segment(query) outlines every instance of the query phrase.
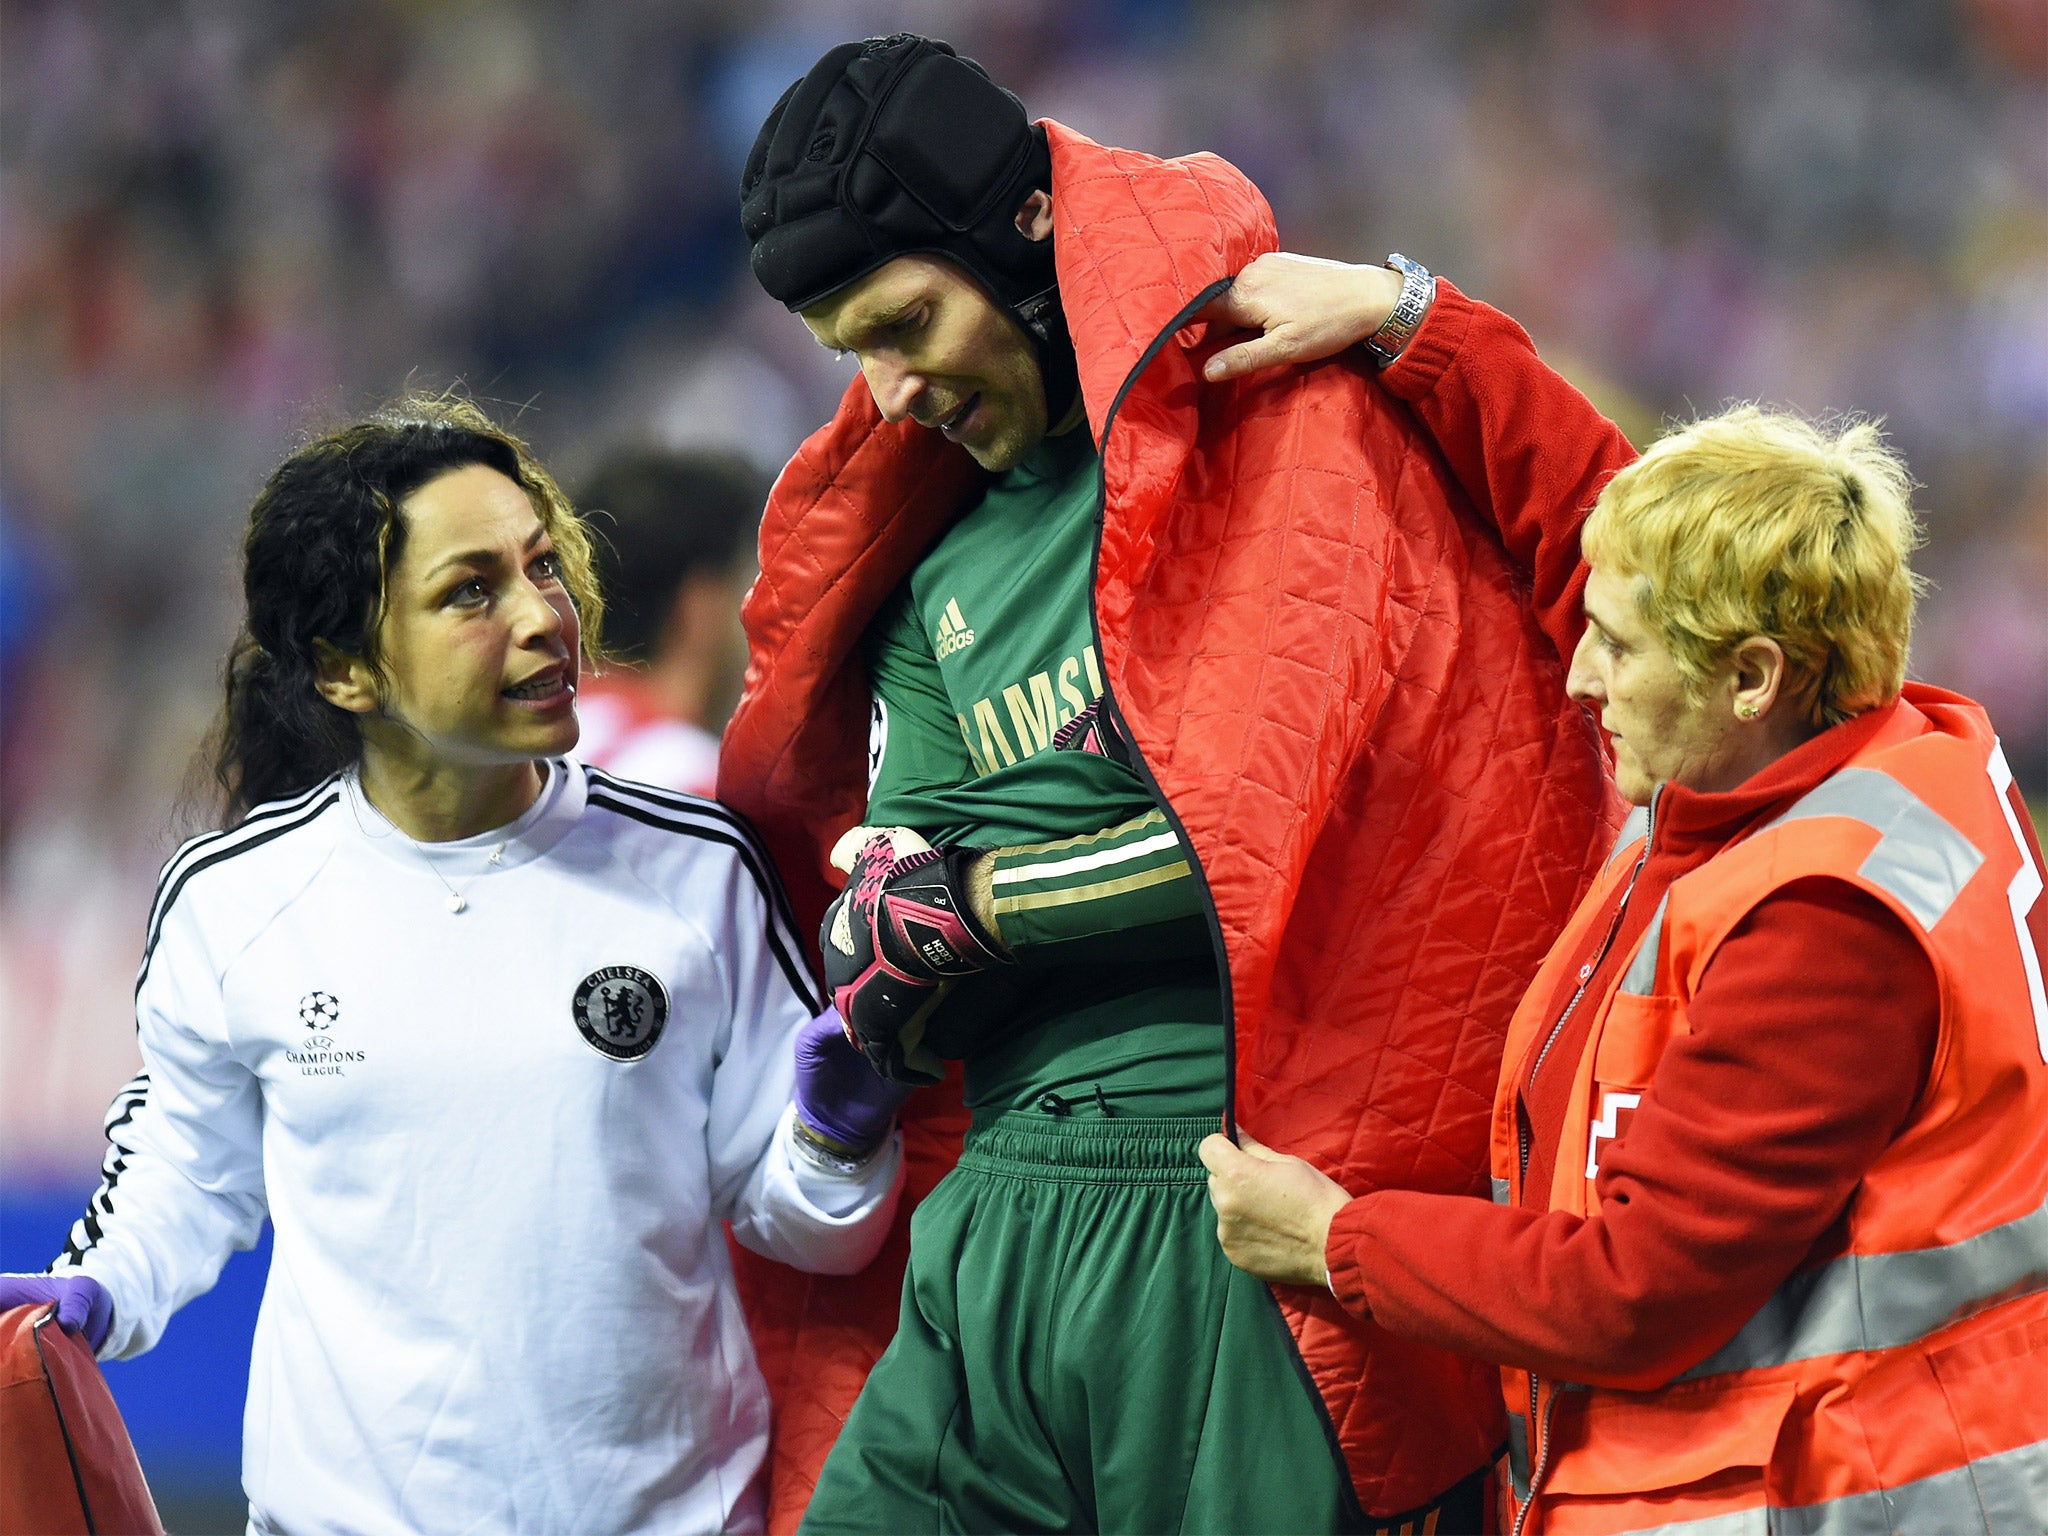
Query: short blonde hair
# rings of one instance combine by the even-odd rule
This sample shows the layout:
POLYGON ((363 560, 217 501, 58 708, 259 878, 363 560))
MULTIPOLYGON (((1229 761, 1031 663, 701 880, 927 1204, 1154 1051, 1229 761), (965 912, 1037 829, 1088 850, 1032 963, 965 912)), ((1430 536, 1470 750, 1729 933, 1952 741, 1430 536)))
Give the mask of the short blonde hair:
POLYGON ((1640 613, 1670 648, 1681 674, 1695 694, 1741 640, 1762 635, 1782 646, 1815 723, 1832 725, 1896 698, 1902 686, 1915 604, 1924 584, 1907 563, 1921 541, 1906 466, 1869 420, 1823 424, 1745 404, 1671 432, 1607 484, 1583 528, 1585 558, 1617 574, 1639 576, 1640 613))

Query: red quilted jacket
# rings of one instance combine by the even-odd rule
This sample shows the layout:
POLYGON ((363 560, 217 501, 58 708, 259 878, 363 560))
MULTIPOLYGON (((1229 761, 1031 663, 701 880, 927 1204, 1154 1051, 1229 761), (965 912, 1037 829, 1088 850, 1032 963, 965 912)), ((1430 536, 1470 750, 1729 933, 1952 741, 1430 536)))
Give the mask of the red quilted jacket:
MULTIPOLYGON (((1187 317, 1248 261, 1277 244, 1270 209, 1239 171, 1208 154, 1170 161, 1100 146, 1051 122, 1058 275, 1106 490, 1094 597, 1105 681, 1158 793, 1198 858, 1227 949, 1234 1119, 1267 1145, 1309 1157, 1351 1189, 1486 1190, 1488 1116, 1504 1033, 1520 994, 1606 851, 1620 817, 1591 725, 1563 696, 1563 661, 1577 613, 1577 528, 1482 522, 1410 412, 1354 357, 1211 387, 1198 374, 1212 341, 1187 317)), ((745 694, 724 738, 719 794, 755 822, 787 881, 801 924, 814 928, 836 885, 825 852, 864 809, 868 691, 856 642, 880 604, 984 482, 967 454, 913 423, 885 424, 857 378, 832 421, 805 444, 779 478, 762 526, 761 577, 744 606, 751 653, 745 694)), ((1324 1399, 1365 1510, 1391 1514, 1423 1503, 1486 1461, 1505 1436, 1494 1371, 1354 1321, 1327 1293, 1279 1286, 1274 1293, 1324 1399)), ((809 1279, 741 1254, 741 1277, 777 1410, 771 1523, 793 1525, 856 1391, 894 1327, 906 1241, 901 1227, 883 1257, 856 1281, 809 1279)), ((914 1097, 907 1120, 914 1199, 952 1166, 964 1124, 956 1083, 914 1097)), ((1446 286, 1438 309, 1479 310, 1446 286)), ((1533 447, 1542 424, 1516 422, 1533 447)))

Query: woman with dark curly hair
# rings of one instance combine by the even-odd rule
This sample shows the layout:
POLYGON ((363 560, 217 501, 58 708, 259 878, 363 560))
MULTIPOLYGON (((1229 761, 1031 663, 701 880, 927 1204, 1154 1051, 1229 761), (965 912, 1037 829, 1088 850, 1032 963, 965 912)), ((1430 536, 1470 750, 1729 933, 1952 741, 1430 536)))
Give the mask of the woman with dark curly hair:
POLYGON ((466 402, 415 398, 305 444, 278 468, 255 501, 245 547, 246 621, 229 659, 217 771, 226 801, 225 829, 188 841, 164 867, 136 994, 144 1070, 115 1100, 104 1183, 47 1277, 0 1277, 0 1307, 45 1300, 106 1359, 139 1354, 270 1218, 277 1237, 250 1370, 244 1471, 252 1531, 708 1531, 757 1527, 769 1407, 735 1295, 722 1223, 751 1248, 814 1271, 858 1270, 884 1239, 899 1187, 893 1091, 872 1074, 819 1004, 767 864, 744 826, 714 803, 617 780, 573 762, 579 661, 595 656, 600 605, 585 527, 527 448, 466 402))

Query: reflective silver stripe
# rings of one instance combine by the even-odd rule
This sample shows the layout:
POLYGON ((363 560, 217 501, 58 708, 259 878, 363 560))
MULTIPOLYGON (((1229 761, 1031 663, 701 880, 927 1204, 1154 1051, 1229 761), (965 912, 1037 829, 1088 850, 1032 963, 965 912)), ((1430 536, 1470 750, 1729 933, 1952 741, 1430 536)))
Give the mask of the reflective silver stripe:
POLYGON ((1627 1536, 1769 1536, 1774 1529, 1769 1520, 1773 1512, 1760 1505, 1752 1508, 1684 1521, 1661 1524, 1654 1527, 1633 1529, 1627 1536))
POLYGON ((1638 805, 1632 807, 1623 824, 1610 857, 1646 835, 1650 824, 1650 812, 1649 807, 1638 805))
POLYGON ((1495 1177, 1491 1180, 1492 1202, 1497 1205, 1506 1205, 1510 1203, 1511 1197, 1511 1190, 1510 1181, 1503 1178, 1495 1177))
POLYGON ((1774 827, 1793 820, 1833 815, 1859 821, 1880 832, 1880 839, 1860 867, 1859 874, 1896 898, 1927 931, 1936 926, 1985 859, 1983 855, 1965 836, 1891 775, 1872 769, 1846 768, 1831 776, 1769 825, 1774 827))
POLYGON ((1517 1503, 1526 1502, 1529 1496, 1530 1460, 1528 1421, 1525 1415, 1510 1410, 1508 1414, 1508 1461, 1511 1484, 1517 1503))
POLYGON ((2029 1214, 1951 1245, 1879 1254, 1847 1254, 1815 1270, 1788 1278, 1728 1344, 1679 1378, 1684 1380, 1854 1351, 1887 1349, 1915 1341, 1988 1305, 2048 1289, 2048 1201, 2029 1214))
POLYGON ((2048 1517, 2048 1442, 2037 1442, 1889 1489, 1848 1496, 1816 1504, 1770 1510, 1770 1530, 1783 1536, 1887 1536, 1891 1533, 1941 1532, 1944 1536, 2039 1531, 2048 1517))
POLYGON ((1944 1536, 1989 1536, 2040 1530, 2048 1513, 2048 1443, 2038 1443, 1978 1459, 1962 1467, 1899 1485, 1804 1506, 1757 1507, 1689 1520, 1631 1529, 1626 1536, 1890 1536, 1894 1533, 1940 1533, 1944 1536))
POLYGON ((1669 901, 1668 889, 1660 900, 1641 942, 1618 988, 1619 993, 1647 997, 1651 992, 1655 979, 1662 929, 1669 901))

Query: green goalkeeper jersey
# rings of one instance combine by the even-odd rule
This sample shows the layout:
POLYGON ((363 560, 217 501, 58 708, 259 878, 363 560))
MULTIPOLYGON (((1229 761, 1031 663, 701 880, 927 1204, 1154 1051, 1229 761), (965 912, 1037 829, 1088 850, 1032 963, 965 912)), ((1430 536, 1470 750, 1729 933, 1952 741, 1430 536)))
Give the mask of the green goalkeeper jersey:
POLYGON ((866 651, 875 698, 868 824, 910 826, 932 841, 996 849, 993 890, 998 933, 1018 963, 955 984, 928 1024, 925 1043, 941 1055, 965 1060, 967 1101, 978 1109, 1055 1108, 1077 1102, 1118 1115, 1161 1117, 1222 1112, 1222 997, 1209 925, 1188 852, 1133 770, 1100 755, 1052 749, 1053 734, 1103 692, 1090 615, 1098 461, 1086 430, 1045 440, 944 534, 871 625, 866 651))

